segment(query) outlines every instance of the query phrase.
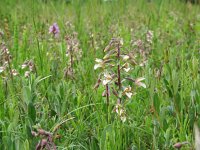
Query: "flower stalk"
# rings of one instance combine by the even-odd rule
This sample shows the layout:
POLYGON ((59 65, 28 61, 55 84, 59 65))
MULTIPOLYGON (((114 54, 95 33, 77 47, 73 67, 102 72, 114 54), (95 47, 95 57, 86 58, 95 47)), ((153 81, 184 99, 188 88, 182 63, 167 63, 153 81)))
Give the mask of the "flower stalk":
MULTIPOLYGON (((118 61, 117 70, 118 81, 118 85, 119 89, 118 89, 120 92, 121 88, 121 78, 120 65, 120 46, 118 42, 117 47, 117 57, 118 61)), ((119 98, 120 104, 121 102, 121 98, 119 98)))
POLYGON ((109 124, 109 87, 107 83, 106 86, 106 93, 107 107, 107 121, 109 124))
POLYGON ((65 37, 67 46, 66 55, 68 58, 67 66, 64 72, 64 76, 67 77, 75 78, 74 77, 74 71, 75 73, 74 66, 76 62, 77 62, 81 59, 82 55, 82 49, 80 48, 80 44, 78 39, 77 37, 77 33, 75 33, 73 34, 65 37))
MULTIPOLYGON (((122 39, 118 38, 112 38, 109 44, 105 47, 104 52, 105 52, 105 56, 101 59, 96 58, 96 60, 95 60, 97 64, 95 64, 94 69, 102 68, 102 72, 100 74, 97 82, 95 86, 95 89, 97 89, 101 83, 105 86, 105 90, 102 95, 106 97, 107 109, 108 110, 109 109, 110 101, 109 96, 110 98, 109 88, 111 89, 114 96, 116 96, 116 103, 114 111, 116 112, 116 113, 120 118, 122 122, 126 122, 126 113, 125 106, 127 99, 131 99, 131 98, 135 93, 132 92, 133 88, 129 85, 127 85, 127 80, 131 81, 137 86, 146 88, 145 84, 141 82, 145 78, 141 78, 133 79, 131 77, 127 77, 129 73, 132 69, 129 64, 134 64, 135 66, 135 63, 133 59, 131 59, 132 56, 128 54, 124 54, 123 50, 122 52, 121 50, 123 43, 122 39)), ((109 114, 107 110, 107 118, 109 114)))

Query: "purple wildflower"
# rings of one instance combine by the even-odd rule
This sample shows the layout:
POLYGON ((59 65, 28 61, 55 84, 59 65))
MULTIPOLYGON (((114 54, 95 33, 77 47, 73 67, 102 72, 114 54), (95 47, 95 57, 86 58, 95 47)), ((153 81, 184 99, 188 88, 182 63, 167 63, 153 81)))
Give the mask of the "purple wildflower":
POLYGON ((49 32, 50 33, 52 33, 55 38, 56 36, 56 39, 59 35, 60 31, 58 26, 57 23, 54 23, 51 27, 50 25, 49 32))

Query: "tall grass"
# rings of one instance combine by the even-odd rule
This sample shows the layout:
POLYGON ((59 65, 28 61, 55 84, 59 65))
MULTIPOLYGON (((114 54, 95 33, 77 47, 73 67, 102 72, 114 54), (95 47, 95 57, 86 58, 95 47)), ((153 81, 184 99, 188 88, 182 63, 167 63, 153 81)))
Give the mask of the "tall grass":
MULTIPOLYGON (((53 134, 53 140, 58 149, 115 150, 174 149, 173 144, 185 141, 189 143, 182 146, 182 149, 194 149, 194 140, 193 129, 194 123, 199 124, 200 102, 200 56, 200 45, 199 41, 200 33, 200 6, 189 3, 184 3, 177 0, 158 0, 154 1, 138 0, 113 0, 107 1, 91 0, 63 1, 65 0, 51 1, 34 0, 26 1, 5 0, 0 2, 0 28, 4 33, 0 39, 8 48, 12 56, 11 67, 20 73, 12 79, 8 69, 0 74, 0 149, 9 150, 30 150, 35 149, 38 142, 43 137, 34 137, 31 132, 43 129, 53 134), (112 37, 118 37, 123 38, 125 51, 137 51, 133 43, 138 40, 146 41, 146 34, 149 30, 153 30, 154 36, 147 62, 144 67, 136 66, 130 76, 134 78, 141 76, 145 76, 146 89, 136 88, 137 94, 129 100, 126 106, 127 120, 123 124, 113 111, 116 99, 110 97, 111 108, 110 114, 111 122, 107 123, 107 109, 106 100, 102 95, 104 88, 100 87, 96 92, 93 88, 100 72, 93 70, 95 63, 95 58, 102 58, 104 54, 103 50, 112 37), (64 37, 72 34, 76 31, 82 52, 82 58, 73 65, 74 73, 74 79, 64 77, 64 71, 69 58, 65 56, 67 45, 64 37), (25 71, 20 67, 25 60, 33 60, 37 71, 31 73, 27 79, 24 75, 25 71), (56 21, 60 29, 60 38, 52 38, 47 29, 56 21)), ((0 59, 0 66, 3 65, 0 59)), ((139 55, 136 59, 140 59, 139 55)))

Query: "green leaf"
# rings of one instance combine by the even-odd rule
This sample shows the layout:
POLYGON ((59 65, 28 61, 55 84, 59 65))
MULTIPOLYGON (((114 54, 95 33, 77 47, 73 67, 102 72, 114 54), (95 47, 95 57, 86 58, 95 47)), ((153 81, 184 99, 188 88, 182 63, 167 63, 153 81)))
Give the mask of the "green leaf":
POLYGON ((173 86, 173 92, 176 93, 178 92, 179 84, 179 76, 177 72, 175 71, 177 70, 173 70, 172 74, 173 80, 172 78, 173 86))
POLYGON ((106 148, 106 144, 107 138, 109 135, 110 133, 111 135, 112 129, 112 125, 109 125, 105 127, 102 134, 101 139, 101 141, 100 146, 101 144, 101 149, 105 149, 106 148))
POLYGON ((170 98, 172 98, 173 97, 172 88, 170 88, 169 83, 164 77, 164 83, 168 92, 170 98))
POLYGON ((160 111, 160 101, 157 93, 155 93, 153 99, 153 104, 156 111, 158 114, 160 111))
POLYGON ((36 111, 34 106, 33 103, 29 103, 28 106, 28 115, 29 117, 32 121, 34 123, 36 119, 36 111))
POLYGON ((31 97, 31 92, 30 88, 25 86, 24 88, 23 86, 23 98, 26 104, 28 105, 29 103, 29 101, 30 103, 32 98, 31 97))
POLYGON ((175 107, 177 112, 178 110, 179 114, 181 110, 181 98, 179 93, 177 93, 174 99, 175 107))
POLYGON ((23 143, 24 150, 29 150, 30 148, 29 147, 29 143, 27 139, 24 141, 24 145, 23 143))
POLYGON ((27 125, 26 128, 26 134, 27 134, 29 138, 33 138, 32 133, 31 135, 31 131, 32 131, 30 126, 27 125))

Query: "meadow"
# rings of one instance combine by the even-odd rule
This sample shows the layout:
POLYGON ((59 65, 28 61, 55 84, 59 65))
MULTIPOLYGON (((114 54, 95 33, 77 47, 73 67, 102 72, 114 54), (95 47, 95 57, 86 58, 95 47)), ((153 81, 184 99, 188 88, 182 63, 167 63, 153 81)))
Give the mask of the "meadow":
POLYGON ((200 123, 199 117, 200 113, 200 5, 177 0, 44 0, 0 0, 0 7, 0 142, 0 150, 38 150, 42 149, 53 150, 162 150, 180 149, 185 150, 200 149, 199 143, 200 137, 198 130, 200 123))

